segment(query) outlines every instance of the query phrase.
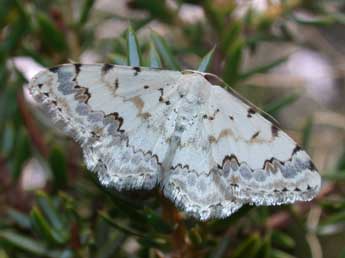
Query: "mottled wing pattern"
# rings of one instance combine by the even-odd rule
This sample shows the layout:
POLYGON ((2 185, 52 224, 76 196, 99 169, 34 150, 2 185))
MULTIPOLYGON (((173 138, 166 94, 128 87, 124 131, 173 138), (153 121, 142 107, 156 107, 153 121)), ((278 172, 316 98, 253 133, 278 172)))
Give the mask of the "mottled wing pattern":
POLYGON ((209 79, 211 75, 196 72, 192 72, 188 83, 189 87, 194 83, 201 87, 203 92, 207 91, 205 102, 198 99, 193 103, 194 109, 188 112, 180 111, 181 120, 188 121, 187 129, 181 135, 181 148, 177 149, 169 176, 165 184, 167 190, 166 194, 170 195, 180 203, 193 203, 193 205, 184 208, 199 215, 202 220, 211 217, 224 217, 230 215, 243 204, 247 203, 259 205, 275 205, 297 201, 304 201, 312 199, 320 190, 321 178, 307 153, 303 150, 287 135, 257 112, 255 108, 245 103, 235 95, 231 94, 219 86, 222 82, 220 81, 214 85, 209 79))
POLYGON ((211 142, 213 156, 217 164, 221 164, 222 184, 231 186, 233 195, 242 201, 259 205, 273 205, 298 201, 306 201, 311 199, 319 192, 321 181, 320 175, 307 153, 303 150, 285 133, 258 113, 254 108, 245 104, 233 95, 229 94, 221 87, 214 86, 209 104, 222 111, 214 119, 212 124, 207 124, 208 132, 215 137, 211 142))
POLYGON ((55 120, 64 122, 65 127, 81 144, 88 169, 97 172, 101 182, 106 185, 111 185, 119 189, 150 189, 159 184, 166 195, 185 211, 203 220, 213 217, 225 217, 230 215, 246 203, 254 203, 258 205, 266 205, 286 203, 298 200, 309 200, 316 195, 320 187, 320 177, 307 154, 283 132, 260 115, 256 110, 222 88, 209 81, 210 75, 197 72, 182 72, 102 64, 88 65, 70 64, 61 66, 39 73, 30 84, 30 90, 38 101, 48 106, 54 116, 55 120))
POLYGON ((152 189, 160 179, 162 167, 161 162, 164 158, 169 146, 166 141, 173 128, 170 129, 166 117, 171 115, 171 107, 176 100, 175 82, 181 76, 181 72, 154 70, 136 67, 118 66, 103 64, 84 65, 76 64, 67 64, 44 71, 36 75, 30 84, 30 89, 35 99, 47 106, 56 121, 63 121, 66 129, 82 146, 87 166, 90 170, 97 172, 102 183, 106 185, 111 185, 119 189, 152 189))

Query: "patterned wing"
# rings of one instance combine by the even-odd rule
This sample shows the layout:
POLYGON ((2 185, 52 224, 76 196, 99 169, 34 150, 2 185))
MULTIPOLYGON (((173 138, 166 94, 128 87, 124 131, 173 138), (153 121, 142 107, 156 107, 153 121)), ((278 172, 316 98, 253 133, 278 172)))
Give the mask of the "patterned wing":
POLYGON ((260 115, 255 109, 221 87, 212 85, 209 81, 211 75, 193 72, 184 78, 182 83, 190 86, 190 98, 197 96, 194 102, 186 101, 179 111, 180 118, 178 121, 184 129, 180 136, 179 146, 176 151, 169 176, 165 181, 165 193, 187 210, 203 219, 228 216, 238 209, 244 202, 259 205, 272 205, 311 200, 320 190, 321 178, 307 153, 298 146, 293 140, 277 127, 260 115))
POLYGON ((87 166, 90 170, 97 172, 102 183, 106 185, 112 185, 119 189, 151 189, 159 182, 162 168, 161 160, 164 160, 168 147, 166 140, 173 129, 171 124, 167 123, 165 117, 169 115, 176 99, 174 85, 181 75, 181 72, 157 70, 135 67, 117 66, 105 64, 86 65, 74 64, 67 64, 44 71, 35 76, 29 85, 31 92, 38 102, 45 104, 51 112, 56 121, 62 121, 66 129, 82 146, 87 166))
POLYGON ((245 203, 266 204, 277 204, 302 200, 308 200, 315 196, 320 187, 320 177, 307 154, 302 150, 283 132, 266 120, 238 98, 219 87, 208 83, 208 75, 196 72, 182 73, 178 72, 98 64, 100 65, 63 65, 38 74, 30 84, 31 91, 38 101, 47 105, 56 119, 65 123, 65 128, 81 143, 88 168, 97 172, 102 183, 114 186, 118 189, 151 189, 159 182, 165 195, 189 213, 201 219, 229 216, 245 203))

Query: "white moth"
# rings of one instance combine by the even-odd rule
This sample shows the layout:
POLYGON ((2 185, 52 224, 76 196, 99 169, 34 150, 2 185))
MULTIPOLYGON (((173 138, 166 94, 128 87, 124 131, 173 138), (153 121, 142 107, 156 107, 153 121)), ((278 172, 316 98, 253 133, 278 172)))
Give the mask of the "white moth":
POLYGON ((311 200, 319 192, 321 181, 320 176, 307 153, 303 150, 287 135, 258 113, 236 95, 228 92, 220 86, 223 82, 213 75, 194 71, 183 72, 102 64, 66 64, 39 73, 31 80, 30 89, 32 94, 38 102, 44 104, 51 110, 55 121, 63 121, 66 129, 81 145, 88 169, 97 173, 100 180, 104 185, 114 187, 118 190, 133 189, 151 189, 159 185, 164 194, 185 212, 202 220, 229 216, 246 203, 258 205, 274 205, 311 200))

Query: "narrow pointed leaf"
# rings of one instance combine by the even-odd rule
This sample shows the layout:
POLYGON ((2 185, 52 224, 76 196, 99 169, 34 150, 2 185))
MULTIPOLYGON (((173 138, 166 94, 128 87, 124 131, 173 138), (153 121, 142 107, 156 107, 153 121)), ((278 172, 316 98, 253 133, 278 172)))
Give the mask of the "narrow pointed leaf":
POLYGON ((157 213, 150 209, 146 209, 145 212, 145 213, 147 217, 147 221, 155 230, 160 232, 164 234, 168 234, 172 232, 173 230, 173 228, 162 219, 157 213))
POLYGON ((271 257, 274 258, 296 258, 296 257, 289 254, 283 251, 276 249, 272 249, 271 252, 271 257))
POLYGON ((60 189, 66 186, 68 181, 67 174, 67 166, 65 157, 63 153, 59 148, 55 147, 54 147, 51 152, 49 156, 49 162, 50 166, 53 176, 54 181, 54 185, 56 189, 60 189))
POLYGON ((138 66, 138 68, 141 64, 141 55, 139 46, 136 35, 134 31, 131 26, 128 27, 127 36, 127 48, 128 54, 128 65, 133 66, 138 66))
POLYGON ((199 65, 199 66, 197 70, 201 72, 207 72, 208 68, 212 61, 213 56, 215 49, 215 47, 213 47, 203 58, 199 65))
POLYGON ((48 248, 44 243, 28 237, 24 236, 12 231, 7 230, 5 231, 0 231, 0 239, 4 240, 8 243, 17 248, 33 255, 38 256, 53 258, 68 258, 72 257, 72 253, 70 250, 60 251, 51 250, 51 248, 48 248))
POLYGON ((8 209, 7 212, 8 216, 17 224, 21 227, 25 229, 30 229, 30 218, 25 214, 20 212, 13 209, 8 209))
POLYGON ((58 230, 51 226, 47 220, 45 219, 43 215, 37 207, 34 207, 31 212, 32 225, 35 230, 46 240, 47 240, 52 243, 60 244, 64 244, 68 240, 68 236, 66 231, 65 234, 62 230, 58 230))
POLYGON ((176 70, 180 70, 180 67, 178 63, 174 57, 171 51, 166 42, 161 36, 154 32, 152 32, 151 37, 152 40, 156 48, 166 67, 170 69, 176 70))
POLYGON ((79 22, 79 26, 80 26, 84 25, 87 21, 88 19, 93 6, 94 6, 95 0, 84 0, 83 7, 82 5, 81 12, 79 22))
POLYGON ((36 16, 37 22, 38 23, 41 34, 41 38, 46 47, 52 49, 56 51, 64 51, 68 48, 67 47, 64 34, 59 30, 53 22, 46 14, 42 13, 38 13, 36 16))
POLYGON ((35 240, 18 234, 12 231, 0 231, 0 239, 4 239, 12 245, 20 249, 36 255, 45 255, 47 251, 47 250, 44 244, 40 242, 35 240))
POLYGON ((38 192, 37 195, 37 203, 40 208, 49 221, 56 229, 60 230, 65 228, 65 226, 61 218, 61 216, 57 210, 53 205, 51 202, 51 201, 46 194, 42 192, 38 192))
POLYGON ((260 66, 257 67, 253 69, 243 73, 239 75, 239 80, 244 80, 256 74, 261 73, 265 73, 272 69, 273 68, 283 63, 287 60, 287 57, 282 57, 284 58, 280 58, 268 64, 267 64, 260 66))
POLYGON ((235 250, 233 256, 230 257, 233 258, 252 257, 254 257, 257 253, 261 245, 261 241, 260 238, 258 234, 254 233, 241 243, 235 250))
POLYGON ((284 248, 293 248, 295 247, 295 243, 294 239, 287 234, 283 232, 275 230, 272 233, 272 241, 274 244, 278 244, 280 246, 284 248))
POLYGON ((140 237, 144 237, 145 236, 133 230, 128 228, 125 226, 121 225, 112 219, 110 217, 108 214, 102 211, 98 213, 100 214, 99 215, 112 226, 117 229, 123 232, 124 233, 131 235, 140 237))
POLYGON ((118 65, 128 65, 128 60, 126 56, 124 55, 119 54, 115 53, 117 54, 110 54, 108 58, 110 59, 112 63, 114 63, 118 65))
POLYGON ((236 39, 238 40, 234 43, 233 43, 227 54, 225 66, 224 71, 224 76, 223 74, 224 79, 229 85, 233 87, 236 82, 237 82, 239 78, 239 74, 242 62, 242 57, 244 45, 242 40, 240 39, 236 39))
POLYGON ((310 118, 308 118, 305 125, 303 130, 302 141, 302 147, 307 150, 308 150, 310 141, 311 139, 313 123, 313 120, 311 116, 310 118))
POLYGON ((153 68, 161 68, 162 66, 162 64, 158 53, 153 42, 150 43, 149 57, 150 67, 153 68))
POLYGON ((289 106, 290 105, 296 101, 299 97, 299 94, 295 94, 297 93, 286 96, 282 97, 282 98, 272 102, 266 105, 263 109, 264 111, 273 116, 275 115, 285 107, 289 106))
POLYGON ((4 157, 8 157, 13 150, 15 142, 15 129, 12 123, 6 123, 2 132, 1 138, 2 138, 0 150, 1 155, 4 157))

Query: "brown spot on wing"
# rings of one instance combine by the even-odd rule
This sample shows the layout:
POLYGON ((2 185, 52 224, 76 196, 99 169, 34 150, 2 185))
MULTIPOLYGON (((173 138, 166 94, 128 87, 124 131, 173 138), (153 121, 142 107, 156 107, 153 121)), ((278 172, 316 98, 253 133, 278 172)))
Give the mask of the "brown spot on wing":
POLYGON ((144 102, 143 101, 139 96, 136 96, 130 99, 130 101, 136 106, 139 111, 140 114, 144 106, 144 102))
POLYGON ((208 135, 208 140, 210 144, 218 142, 217 141, 217 140, 214 136, 210 135, 209 137, 208 135))
POLYGON ((151 117, 151 114, 148 112, 143 112, 145 113, 140 113, 140 117, 141 117, 146 120, 151 117))
POLYGON ((210 136, 208 137, 209 141, 209 143, 216 143, 222 138, 230 136, 233 136, 233 132, 229 129, 226 129, 222 130, 219 134, 217 138, 213 137, 215 136, 210 136))

